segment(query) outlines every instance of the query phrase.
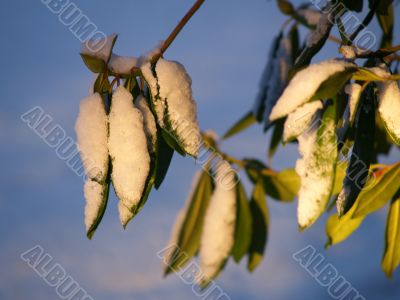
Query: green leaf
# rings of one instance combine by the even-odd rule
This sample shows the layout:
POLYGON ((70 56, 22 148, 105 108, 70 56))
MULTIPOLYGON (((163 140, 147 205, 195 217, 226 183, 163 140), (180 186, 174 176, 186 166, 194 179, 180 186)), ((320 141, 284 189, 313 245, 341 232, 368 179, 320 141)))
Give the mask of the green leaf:
POLYGON ((361 12, 363 8, 363 0, 342 0, 342 1, 344 5, 347 9, 352 11, 361 12))
POLYGON ((250 246, 252 231, 252 217, 251 213, 248 199, 245 191, 240 181, 239 181, 236 186, 237 211, 235 231, 235 240, 234 245, 232 249, 232 255, 235 261, 235 262, 239 263, 242 258, 248 251, 250 246))
POLYGON ((344 162, 340 161, 336 166, 335 178, 334 185, 332 193, 332 195, 338 195, 342 188, 343 181, 346 175, 347 162, 345 160, 344 162))
POLYGON ((224 134, 222 138, 225 139, 226 139, 235 135, 246 129, 252 125, 256 122, 256 120, 254 116, 252 111, 250 111, 247 113, 238 121, 224 134))
POLYGON ((101 73, 106 71, 107 69, 107 64, 103 60, 96 57, 80 53, 81 57, 87 67, 94 73, 101 73))
POLYGON ((161 185, 168 171, 174 152, 174 150, 167 144, 162 135, 162 130, 158 125, 157 127, 158 131, 157 136, 158 134, 157 143, 158 143, 157 148, 158 149, 157 156, 156 167, 155 174, 156 172, 154 185, 157 190, 161 185))
POLYGON ((172 272, 177 272, 196 254, 199 248, 204 219, 210 200, 212 192, 212 179, 208 173, 203 170, 198 181, 197 185, 194 190, 187 209, 176 243, 176 247, 173 252, 169 257, 165 271, 165 276, 172 272))
POLYGON ((377 16, 378 22, 382 30, 383 34, 380 46, 380 48, 387 48, 391 46, 393 41, 394 16, 393 5, 388 6, 388 11, 387 15, 383 15, 379 14, 377 16))
POLYGON ((248 254, 248 262, 247 267, 250 272, 253 272, 257 266, 261 263, 264 253, 266 245, 268 238, 269 214, 265 195, 264 186, 262 180, 258 180, 254 187, 250 204, 250 208, 252 216, 252 233, 250 246, 248 254))
POLYGON ((369 178, 364 188, 361 192, 358 197, 358 204, 353 215, 353 219, 354 218, 365 216, 383 207, 394 195, 400 186, 400 162, 393 165, 389 166, 374 173, 374 175, 369 178))
POLYGON ((277 0, 277 3, 278 7, 283 14, 288 15, 292 15, 295 11, 295 10, 293 6, 289 1, 285 0, 277 0))
POLYGON ((394 271, 400 263, 400 193, 398 193, 392 200, 387 218, 385 238, 385 250, 383 258, 381 264, 381 266, 387 277, 391 278, 394 271))
POLYGON ((330 216, 326 224, 326 231, 328 238, 328 240, 325 246, 327 248, 332 245, 338 244, 348 238, 353 232, 359 228, 365 217, 352 218, 352 213, 356 207, 353 206, 349 213, 340 218, 339 218, 337 214, 334 214, 330 216))
POLYGON ((177 152, 182 156, 185 156, 186 154, 186 153, 179 141, 167 130, 163 128, 161 128, 161 133, 162 137, 169 146, 169 147, 173 149, 177 152))
POLYGON ((286 118, 282 118, 274 122, 274 128, 272 133, 271 140, 269 145, 268 154, 269 159, 271 159, 274 155, 277 150, 282 139, 284 129, 284 125, 286 118))
POLYGON ((98 213, 95 221, 88 230, 87 233, 87 238, 91 240, 93 236, 103 217, 107 206, 109 195, 109 191, 111 179, 111 168, 112 170, 111 164, 111 160, 109 157, 107 175, 104 183, 102 183, 103 189, 103 197, 101 205, 98 210, 97 213, 98 213))
POLYGON ((368 177, 369 169, 372 159, 374 135, 375 129, 375 96, 373 87, 370 83, 363 92, 360 100, 361 102, 358 111, 355 124, 356 128, 354 140, 354 144, 342 190, 339 194, 337 201, 337 209, 340 216, 346 214, 354 204, 368 177))
POLYGON ((293 201, 298 193, 300 186, 300 178, 297 174, 294 169, 285 169, 275 175, 276 176, 265 176, 263 177, 265 192, 274 199, 280 201, 289 202, 293 201))

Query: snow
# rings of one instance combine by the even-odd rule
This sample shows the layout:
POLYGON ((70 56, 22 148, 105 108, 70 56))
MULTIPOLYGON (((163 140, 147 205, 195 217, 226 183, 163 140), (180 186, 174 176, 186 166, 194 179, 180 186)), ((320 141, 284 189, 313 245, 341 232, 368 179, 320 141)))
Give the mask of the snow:
MULTIPOLYGON (((312 127, 308 130, 298 137, 299 145, 299 151, 303 158, 297 160, 295 168, 296 172, 301 178, 301 186, 298 195, 298 206, 297 213, 299 228, 304 229, 312 225, 324 211, 331 195, 334 179, 334 173, 337 154, 337 145, 332 143, 332 138, 336 133, 334 120, 326 121, 324 120, 326 128, 323 134, 319 136, 318 132, 321 122, 312 122, 312 127)), ((315 115, 315 120, 321 120, 321 111, 315 115)))
POLYGON ((124 227, 125 227, 134 216, 134 213, 130 210, 120 201, 118 204, 119 217, 121 225, 124 227))
POLYGON ((183 146, 184 150, 190 155, 196 157, 198 154, 201 139, 199 126, 197 119, 197 110, 196 103, 193 98, 191 86, 192 82, 183 65, 177 62, 165 60, 161 58, 157 63, 155 72, 157 77, 153 75, 149 62, 142 67, 142 72, 150 88, 157 116, 157 120, 161 127, 172 131, 171 134, 176 137, 183 146))
POLYGON ((317 91, 321 84, 334 74, 345 71, 348 67, 355 67, 352 63, 334 59, 324 61, 311 65, 297 73, 290 82, 273 108, 269 118, 271 122, 274 121, 285 116, 293 111, 298 107, 311 100, 317 91))
POLYGON ((356 49, 354 46, 350 45, 342 45, 339 50, 339 51, 343 56, 345 59, 354 60, 356 57, 357 56, 356 49))
POLYGON ((147 139, 144 131, 143 118, 140 110, 134 107, 132 95, 121 85, 115 91, 112 97, 112 102, 109 117, 109 122, 110 132, 108 145, 110 155, 112 159, 112 180, 115 191, 118 197, 129 210, 133 211, 141 198, 149 172, 150 166, 150 158, 147 146, 147 139))
POLYGON ((352 83, 345 86, 345 93, 349 95, 349 122, 352 123, 354 122, 357 110, 357 108, 360 97, 362 90, 362 86, 356 83, 352 83))
POLYGON ((106 62, 110 59, 112 51, 113 46, 117 37, 117 34, 113 33, 114 34, 108 35, 105 39, 95 40, 89 40, 86 42, 82 43, 81 54, 83 54, 93 56, 106 62))
POLYGON ((216 176, 215 189, 211 197, 209 206, 206 212, 201 240, 200 253, 200 267, 202 272, 208 279, 212 279, 218 274, 219 270, 228 257, 234 244, 234 238, 236 218, 236 196, 235 187, 231 185, 230 188, 227 188, 226 182, 234 182, 235 178, 235 174, 232 168, 226 163, 221 163, 216 170, 216 176))
POLYGON ((268 84, 268 88, 267 93, 264 115, 264 119, 267 126, 269 122, 269 116, 271 112, 273 107, 281 95, 287 84, 288 78, 288 73, 292 66, 292 49, 291 42, 289 38, 285 37, 286 38, 281 39, 279 47, 275 58, 273 64, 272 74, 268 84))
MULTIPOLYGON (((388 81, 379 82, 377 83, 378 91, 378 111, 387 131, 395 143, 400 144, 400 93, 399 86, 397 81, 387 80, 388 81)), ((375 68, 376 73, 380 73, 381 77, 387 77, 391 75, 387 69, 381 68, 381 71, 377 71, 375 68)))
POLYGON ((162 54, 161 51, 163 45, 165 41, 163 40, 161 40, 154 48, 140 56, 139 58, 139 62, 140 66, 141 66, 151 61, 152 58, 156 55, 162 54))
POLYGON ((102 98, 98 93, 95 93, 82 100, 80 104, 80 111, 75 125, 75 129, 77 137, 77 147, 80 153, 84 168, 87 175, 90 179, 100 182, 104 181, 106 177, 108 169, 108 148, 107 144, 108 134, 108 120, 102 98))
POLYGON ((308 129, 315 117, 315 115, 318 110, 323 108, 323 103, 319 100, 306 103, 298 108, 293 112, 289 114, 286 120, 284 125, 283 140, 285 143, 297 137, 308 129))
POLYGON ((117 74, 127 75, 131 74, 131 72, 132 68, 137 67, 138 67, 138 59, 134 57, 128 57, 120 56, 116 54, 113 53, 108 64, 109 69, 113 72, 117 74))
POLYGON ((306 20, 307 24, 314 26, 318 25, 321 19, 321 13, 318 11, 313 9, 307 8, 297 9, 297 15, 298 15, 306 20))
POLYGON ((144 98, 141 94, 136 100, 136 106, 141 112, 143 117, 144 129, 146 134, 149 152, 151 153, 155 153, 156 149, 157 139, 157 131, 156 122, 152 112, 151 111, 148 105, 146 98, 144 98))
POLYGON ((87 179, 84 185, 84 195, 86 200, 85 213, 85 221, 86 231, 88 232, 95 223, 102 211, 102 208, 105 204, 106 199, 105 198, 106 186, 94 181, 87 179))

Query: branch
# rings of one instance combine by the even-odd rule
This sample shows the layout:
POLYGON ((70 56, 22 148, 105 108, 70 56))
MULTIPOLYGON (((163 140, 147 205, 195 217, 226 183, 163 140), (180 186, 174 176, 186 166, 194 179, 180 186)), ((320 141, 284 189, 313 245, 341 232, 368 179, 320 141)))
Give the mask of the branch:
POLYGON ((358 27, 354 33, 350 36, 349 40, 352 42, 353 42, 360 32, 366 27, 367 27, 372 20, 379 3, 379 0, 375 0, 374 4, 373 5, 368 13, 365 17, 363 21, 358 27))
POLYGON ((181 20, 165 41, 161 47, 160 52, 154 56, 151 60, 151 64, 155 64, 158 60, 164 53, 172 43, 175 39, 179 33, 187 23, 200 7, 204 2, 206 0, 197 0, 195 3, 181 20))

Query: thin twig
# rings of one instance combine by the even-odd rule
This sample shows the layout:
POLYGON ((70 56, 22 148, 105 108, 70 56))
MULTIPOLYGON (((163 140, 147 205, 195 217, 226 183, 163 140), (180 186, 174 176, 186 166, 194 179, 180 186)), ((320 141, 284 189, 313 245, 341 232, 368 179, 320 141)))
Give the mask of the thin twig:
POLYGON ((168 48, 186 24, 200 7, 204 2, 206 0, 197 0, 195 3, 186 14, 171 33, 165 41, 161 47, 160 52, 153 57, 152 58, 150 63, 155 64, 168 48))
POLYGON ((365 17, 361 24, 358 27, 354 33, 350 36, 349 40, 352 42, 353 42, 360 32, 366 27, 367 27, 372 20, 374 15, 375 15, 375 11, 377 8, 380 1, 379 0, 375 0, 374 4, 373 5, 368 13, 365 17))

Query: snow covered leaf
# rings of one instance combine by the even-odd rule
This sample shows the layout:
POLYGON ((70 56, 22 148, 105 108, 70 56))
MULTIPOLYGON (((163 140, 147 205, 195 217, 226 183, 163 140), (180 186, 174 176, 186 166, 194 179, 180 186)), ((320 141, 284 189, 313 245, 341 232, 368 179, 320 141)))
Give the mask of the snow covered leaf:
POLYGON ((113 48, 118 37, 115 33, 100 39, 91 39, 83 43, 82 44, 81 52, 80 53, 86 57, 89 56, 96 59, 101 60, 107 64, 110 60, 113 48))
POLYGON ((239 263, 243 256, 248 252, 251 240, 252 230, 252 217, 251 213, 248 199, 244 188, 240 181, 236 184, 237 208, 237 212, 235 234, 235 240, 234 245, 232 251, 232 257, 234 258, 235 262, 239 263))
POLYGON ((238 121, 224 134, 222 138, 225 139, 226 139, 235 135, 246 129, 256 122, 256 120, 252 111, 251 111, 247 113, 238 121))
POLYGON ((250 272, 254 271, 255 269, 260 263, 264 254, 265 249, 268 237, 269 215, 265 194, 264 187, 262 180, 258 180, 254 187, 250 204, 250 208, 253 222, 252 223, 252 233, 250 247, 248 254, 248 262, 247 267, 250 272))
POLYGON ((212 189, 212 179, 206 170, 197 173, 194 179, 191 193, 185 206, 179 214, 182 216, 177 218, 174 227, 171 239, 170 244, 174 243, 176 246, 171 252, 166 263, 165 276, 171 272, 177 272, 196 254, 199 248, 201 235, 204 221, 204 217, 211 197, 212 189))
POLYGON ((273 108, 269 118, 270 121, 274 121, 287 115, 295 110, 300 106, 312 100, 323 99, 327 99, 335 96, 340 89, 351 76, 352 73, 357 69, 354 64, 340 60, 332 59, 308 66, 308 67, 300 71, 294 76, 273 108))
POLYGON ((356 83, 355 83, 350 84, 345 86, 345 91, 349 96, 349 120, 350 124, 353 124, 355 120, 356 115, 358 108, 360 98, 362 90, 362 86, 356 83))
POLYGON ((400 193, 398 193, 392 200, 387 218, 385 240, 385 250, 381 265, 387 277, 391 278, 394 271, 400 264, 400 193))
POLYGON ((105 72, 107 68, 107 64, 103 60, 93 56, 81 53, 81 57, 88 69, 94 73, 100 73, 105 72))
POLYGON ((197 110, 196 103, 193 99, 191 85, 192 82, 184 67, 180 63, 163 59, 159 59, 153 71, 149 62, 140 68, 144 77, 150 89, 153 103, 153 108, 156 115, 158 124, 164 129, 164 136, 171 147, 173 147, 172 140, 189 155, 196 157, 199 150, 201 139, 200 131, 197 119, 197 110), (173 139, 167 139, 169 134, 173 139))
POLYGON ((116 54, 112 53, 110 59, 108 63, 108 67, 111 72, 115 74, 129 76, 132 74, 132 70, 134 67, 138 67, 139 65, 138 59, 135 57, 128 57, 120 56, 116 54))
POLYGON ((309 28, 315 29, 316 27, 319 23, 321 19, 322 13, 318 10, 312 9, 308 7, 303 7, 305 8, 300 8, 296 10, 294 17, 297 21, 309 28))
MULTIPOLYGON (((386 130, 388 134, 396 145, 400 145, 400 90, 397 81, 385 81, 377 83, 378 89, 378 111, 383 122, 386 130)), ((390 73, 387 74, 390 75, 390 73)))
POLYGON ((150 170, 150 158, 148 150, 146 134, 145 134, 142 114, 139 109, 134 107, 132 95, 123 86, 119 86, 113 94, 111 108, 109 116, 109 125, 110 131, 108 143, 110 155, 112 159, 112 182, 116 193, 121 202, 134 214, 143 194, 150 170))
POLYGON ((277 52, 280 45, 280 42, 283 36, 281 31, 274 39, 271 44, 271 46, 269 50, 267 63, 264 69, 259 85, 259 91, 254 103, 253 108, 253 113, 257 121, 259 122, 263 121, 264 112, 266 108, 267 102, 266 104, 267 98, 268 90, 271 77, 273 73, 274 61, 276 58, 277 52))
POLYGON ((319 100, 306 103, 299 107, 293 112, 289 114, 285 122, 284 127, 283 138, 283 142, 286 143, 295 139, 309 128, 314 118, 317 111, 323 108, 323 103, 319 100))
POLYGON ((77 138, 77 147, 80 153, 84 168, 86 173, 89 178, 100 183, 104 182, 106 178, 108 170, 108 148, 107 144, 108 136, 108 119, 102 97, 97 93, 95 93, 82 100, 80 104, 80 111, 75 125, 75 129, 77 138))
POLYGON ((105 211, 107 205, 109 193, 110 179, 108 175, 106 182, 102 183, 101 184, 88 178, 84 185, 84 193, 86 201, 85 212, 85 217, 86 233, 88 238, 91 240, 97 228, 100 223, 105 211))
POLYGON ((400 162, 393 165, 387 167, 376 172, 374 172, 374 176, 371 176, 367 182, 364 188, 359 195, 357 200, 358 204, 352 216, 356 218, 358 217, 365 216, 381 208, 393 197, 396 192, 400 187, 400 162))
POLYGON ((210 203, 206 211, 200 246, 200 268, 204 276, 199 279, 201 286, 206 286, 212 279, 216 277, 224 266, 232 250, 234 243, 235 230, 237 207, 236 208, 235 172, 227 162, 218 164, 215 175, 215 188, 210 200, 210 203))
POLYGON ((298 196, 298 208, 297 212, 299 225, 300 229, 305 229, 312 225, 319 217, 323 213, 332 194, 335 177, 335 170, 338 153, 337 152, 336 125, 335 121, 336 117, 336 104, 331 104, 326 107, 324 112, 318 113, 316 117, 320 114, 321 120, 313 123, 312 127, 306 132, 299 136, 299 150, 302 156, 296 163, 296 171, 301 179, 301 184, 298 196))
POLYGON ((325 246, 326 248, 332 245, 338 244, 348 238, 353 232, 359 228, 365 217, 352 218, 352 213, 354 212, 355 206, 350 209, 349 213, 339 218, 338 214, 334 214, 330 216, 326 224, 326 231, 328 240, 325 246))
POLYGON ((368 177, 369 169, 372 157, 372 147, 374 139, 375 127, 375 106, 374 108, 375 97, 373 87, 371 84, 366 87, 361 96, 361 100, 360 108, 358 111, 355 124, 355 129, 354 144, 342 190, 339 194, 337 201, 337 209, 340 217, 341 216, 347 213, 353 205, 356 200, 368 177))

